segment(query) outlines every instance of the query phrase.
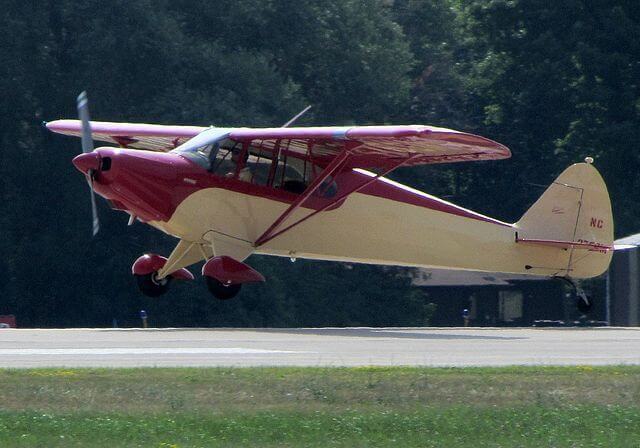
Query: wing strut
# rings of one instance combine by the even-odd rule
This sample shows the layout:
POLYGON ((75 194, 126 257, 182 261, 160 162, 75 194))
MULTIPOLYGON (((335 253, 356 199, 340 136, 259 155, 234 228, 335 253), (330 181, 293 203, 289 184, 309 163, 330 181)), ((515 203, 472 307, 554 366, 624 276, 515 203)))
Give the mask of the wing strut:
POLYGON ((417 153, 399 161, 383 172, 372 177, 358 186, 342 194, 319 209, 312 212, 295 222, 280 230, 278 230, 286 219, 288 219, 323 183, 327 178, 346 164, 351 154, 349 150, 345 150, 336 156, 332 161, 310 185, 300 197, 290 205, 256 241, 253 246, 258 247, 262 245, 319 213, 324 211, 343 201, 350 195, 359 191, 398 168, 419 156, 417 153))
POLYGON ((256 241, 254 245, 257 248, 282 232, 275 233, 278 227, 308 199, 330 175, 337 171, 348 159, 350 155, 350 150, 343 150, 340 154, 336 156, 326 168, 322 172, 319 176, 315 178, 309 186, 274 222, 256 241))

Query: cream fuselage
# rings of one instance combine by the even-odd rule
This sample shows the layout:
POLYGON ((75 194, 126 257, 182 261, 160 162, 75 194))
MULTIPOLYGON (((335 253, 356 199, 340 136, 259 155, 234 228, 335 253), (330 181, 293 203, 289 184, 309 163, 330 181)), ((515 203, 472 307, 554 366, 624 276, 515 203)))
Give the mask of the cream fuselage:
MULTIPOLYGON (((414 196, 425 200, 429 207, 364 193, 353 193, 336 209, 324 211, 258 247, 251 245, 288 207, 289 203, 223 188, 206 188, 193 193, 180 204, 168 222, 152 222, 153 225, 184 240, 209 244, 214 237, 220 243, 234 242, 247 248, 247 255, 251 253, 281 256, 378 264, 527 274, 544 276, 567 275, 577 278, 593 276, 593 262, 585 263, 575 259, 571 262, 573 249, 516 244, 518 225, 503 223, 469 211, 384 179, 379 179, 389 188, 401 190, 405 196, 414 196)), ((308 208, 298 208, 286 223, 296 222, 314 210, 308 208)), ((608 264, 610 253, 589 252, 590 260, 594 257, 600 258, 600 264, 608 264)))

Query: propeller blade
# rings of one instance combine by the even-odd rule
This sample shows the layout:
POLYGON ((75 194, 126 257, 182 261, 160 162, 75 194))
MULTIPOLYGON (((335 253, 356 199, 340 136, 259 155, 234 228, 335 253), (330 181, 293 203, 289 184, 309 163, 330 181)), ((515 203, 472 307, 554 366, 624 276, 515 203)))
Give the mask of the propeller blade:
POLYGON ((96 236, 99 231, 100 227, 94 190, 93 187, 93 173, 90 173, 90 190, 91 196, 92 218, 92 236, 96 236))
POLYGON ((83 153, 87 153, 92 152, 94 148, 93 143, 91 127, 89 114, 88 103, 88 99, 86 91, 84 91, 77 97, 77 108, 78 112, 82 125, 82 133, 81 137, 83 153))
MULTIPOLYGON (((81 119, 82 131, 81 140, 83 153, 90 153, 94 150, 88 105, 88 98, 85 90, 77 97, 77 108, 80 121, 81 119)), ((100 227, 97 209, 95 194, 93 186, 94 174, 94 170, 88 170, 88 182, 90 187, 92 216, 92 233, 94 237, 99 231, 100 227)))

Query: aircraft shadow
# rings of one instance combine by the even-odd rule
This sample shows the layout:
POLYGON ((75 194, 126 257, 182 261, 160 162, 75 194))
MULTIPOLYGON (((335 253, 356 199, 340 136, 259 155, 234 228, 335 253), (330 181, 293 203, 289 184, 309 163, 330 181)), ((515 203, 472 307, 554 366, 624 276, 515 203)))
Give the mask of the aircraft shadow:
POLYGON ((184 327, 182 328, 149 328, 145 329, 135 328, 101 329, 102 332, 159 332, 170 332, 201 331, 206 332, 217 331, 240 332, 271 333, 282 333, 300 335, 333 336, 368 338, 389 338, 427 340, 522 340, 530 338, 521 336, 472 335, 468 334, 432 333, 427 329, 423 330, 428 332, 413 332, 407 329, 397 330, 390 328, 279 328, 237 328, 213 327, 209 328, 195 327, 184 327))
POLYGON ((398 331, 391 329, 357 328, 344 329, 336 328, 321 328, 315 329, 311 328, 301 329, 275 328, 268 329, 244 329, 244 331, 254 331, 272 333, 284 333, 302 335, 333 336, 371 338, 425 339, 438 340, 454 340, 458 339, 463 340, 514 340, 529 339, 526 337, 513 336, 477 335, 420 332, 402 331, 398 331))

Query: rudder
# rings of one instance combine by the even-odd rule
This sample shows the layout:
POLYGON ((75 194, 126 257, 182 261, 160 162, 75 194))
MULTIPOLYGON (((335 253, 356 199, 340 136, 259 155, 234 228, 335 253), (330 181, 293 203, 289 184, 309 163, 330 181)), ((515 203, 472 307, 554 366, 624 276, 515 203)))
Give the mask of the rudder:
POLYGON ((569 275, 576 278, 586 278, 599 275, 607 269, 612 255, 613 235, 613 218, 609 196, 605 183, 598 171, 589 163, 578 163, 567 168, 548 188, 543 194, 526 212, 516 224, 519 239, 523 241, 537 241, 543 244, 561 246, 566 243, 566 250, 572 251, 568 268, 569 275))

